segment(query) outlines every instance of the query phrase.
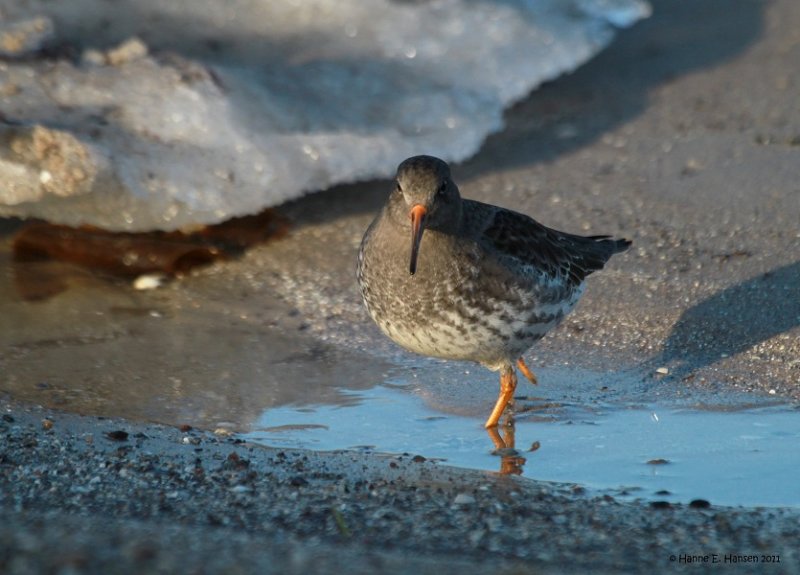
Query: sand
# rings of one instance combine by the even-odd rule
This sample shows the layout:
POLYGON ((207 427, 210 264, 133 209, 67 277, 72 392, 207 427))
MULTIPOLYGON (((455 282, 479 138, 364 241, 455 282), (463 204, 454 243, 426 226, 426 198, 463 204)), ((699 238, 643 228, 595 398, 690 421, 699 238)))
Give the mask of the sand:
MULTIPOLYGON (((0 568, 12 573, 66 570, 79 573, 160 571, 251 572, 271 568, 288 572, 338 572, 344 562, 356 572, 478 572, 499 565, 499 572, 596 570, 639 573, 693 568, 775 573, 796 571, 798 510, 675 506, 662 508, 588 496, 570 487, 454 469, 409 457, 284 452, 235 443, 231 438, 175 429, 188 421, 212 429, 227 418, 236 427, 267 407, 293 401, 306 389, 296 386, 273 398, 282 381, 265 370, 262 395, 253 404, 231 405, 253 391, 229 387, 213 396, 200 380, 214 381, 222 369, 254 371, 278 341, 273 361, 300 354, 291 366, 338 365, 337 380, 361 377, 363 387, 401 352, 382 339, 362 309, 352 276, 358 240, 389 189, 389 182, 373 182, 334 189, 281 207, 294 226, 289 236, 149 294, 115 294, 113 303, 101 303, 113 322, 80 322, 80 337, 66 341, 65 317, 74 322, 102 289, 93 278, 76 281, 69 293, 37 309, 14 307, 26 335, 3 333, 7 351, 0 360, 6 378, 0 453, 0 568), (158 337, 171 322, 187 337, 164 359, 142 364, 111 353, 104 367, 88 361, 101 349, 147 357, 176 335, 158 337), (171 408, 147 404, 172 375, 184 383, 172 381, 171 408), (53 387, 30 392, 48 368, 60 361, 53 387), (130 434, 125 442, 109 439, 104 433, 122 428, 130 434), (39 344, 45 332, 59 330, 51 345, 39 344), (713 563, 714 555, 733 557, 738 563, 713 563), (97 420, 96 415, 125 416, 129 420, 97 420), (165 427, 136 423, 135 419, 173 424, 165 427), (92 416, 70 415, 54 406, 92 416), (775 555, 781 563, 762 564, 775 555)), ((654 17, 623 34, 606 52, 569 76, 548 84, 506 113, 507 129, 489 139, 474 159, 453 168, 464 196, 524 210, 547 225, 577 232, 630 236, 635 246, 594 278, 576 313, 530 353, 533 366, 574 366, 606 371, 635 370, 619 397, 636 397, 747 394, 757 403, 765 398, 800 400, 800 146, 800 80, 795 73, 800 56, 800 4, 789 0, 767 3, 712 0, 700 2, 654 1, 654 17)), ((477 414, 486 397, 458 402, 432 384, 429 402, 477 414)), ((311 392, 327 389, 321 377, 311 392)))

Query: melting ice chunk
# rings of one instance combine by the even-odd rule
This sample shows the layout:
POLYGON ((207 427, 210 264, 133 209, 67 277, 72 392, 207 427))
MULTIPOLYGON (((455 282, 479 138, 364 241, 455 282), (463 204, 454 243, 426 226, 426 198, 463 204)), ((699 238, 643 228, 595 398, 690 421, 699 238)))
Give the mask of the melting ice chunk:
POLYGON ((580 65, 610 42, 616 27, 629 25, 650 13, 645 0, 583 0, 404 2, 385 0, 310 0, 302 2, 187 0, 120 0, 113 3, 97 0, 0 2, 7 22, 53 21, 55 30, 36 41, 83 47, 81 61, 28 58, 7 62, 0 85, 4 123, 0 123, 0 215, 38 217, 65 224, 88 223, 114 230, 174 229, 250 213, 337 183, 390 175, 399 161, 412 154, 430 153, 455 162, 473 154, 489 134, 502 128, 502 110, 540 84, 580 65))

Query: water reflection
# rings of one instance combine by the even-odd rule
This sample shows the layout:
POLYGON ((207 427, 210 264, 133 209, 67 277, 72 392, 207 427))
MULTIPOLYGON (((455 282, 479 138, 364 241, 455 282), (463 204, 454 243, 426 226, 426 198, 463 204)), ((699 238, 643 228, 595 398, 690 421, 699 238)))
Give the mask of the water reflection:
POLYGON ((335 404, 352 400, 331 382, 347 382, 351 390, 372 387, 390 369, 386 361, 322 342, 304 332, 302 316, 291 314, 284 303, 264 292, 255 297, 237 281, 235 274, 227 275, 223 285, 203 284, 202 276, 178 286, 140 292, 104 279, 91 272, 63 262, 27 262, 27 266, 53 271, 55 278, 79 289, 64 289, 55 297, 46 297, 55 283, 31 300, 17 292, 18 266, 12 266, 7 244, 0 243, 0 392, 29 403, 85 414, 213 429, 220 427, 243 431, 266 409, 310 397, 310 401, 335 404))
MULTIPOLYGON (((524 466, 526 459, 515 447, 515 427, 513 422, 513 418, 509 417, 509 419, 504 425, 488 428, 487 433, 495 448, 492 454, 500 457, 501 461, 499 473, 502 475, 522 475, 524 466)), ((538 446, 538 441, 534 443, 538 446)))
POLYGON ((796 470, 800 465, 800 411, 790 406, 720 411, 695 410, 655 405, 642 409, 607 406, 593 411, 565 409, 548 419, 532 417, 519 409, 512 424, 485 431, 481 412, 471 416, 445 415, 428 407, 420 394, 424 388, 379 386, 362 392, 342 392, 355 397, 348 407, 320 405, 300 408, 288 406, 265 410, 247 439, 272 446, 335 450, 357 449, 391 454, 414 453, 455 466, 580 485, 596 493, 607 493, 616 497, 688 503, 696 499, 708 500, 714 505, 800 506, 800 487, 795 483, 796 470), (669 462, 654 466, 653 461, 669 462))

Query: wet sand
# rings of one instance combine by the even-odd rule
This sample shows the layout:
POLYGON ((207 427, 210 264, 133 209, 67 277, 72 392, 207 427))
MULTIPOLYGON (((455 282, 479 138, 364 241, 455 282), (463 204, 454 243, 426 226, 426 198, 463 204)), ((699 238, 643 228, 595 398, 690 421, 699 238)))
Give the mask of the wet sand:
MULTIPOLYGON (((592 566, 602 572, 668 570, 670 554, 780 554, 780 565, 744 565, 747 571, 789 572, 797 566, 797 510, 659 508, 589 497, 567 487, 370 455, 291 454, 281 459, 274 450, 235 444, 225 437, 176 431, 174 425, 245 430, 260 413, 272 406, 342 402, 336 387, 359 389, 380 383, 402 363, 424 380, 422 396, 438 410, 478 417, 494 401, 495 377, 474 367, 455 391, 451 377, 465 368, 407 356, 382 337, 364 313, 352 278, 359 238, 389 191, 389 182, 370 182, 329 190, 281 208, 294 223, 291 235, 156 291, 141 293, 73 269, 65 292, 42 303, 21 303, 14 290, 16 266, 3 266, 0 337, 3 408, 12 421, 2 422, 0 567, 21 573, 68 565, 78 572, 133 572, 189 566, 208 573, 238 566, 244 572, 279 563, 289 572, 335 571, 343 560, 363 571, 483 571, 496 561, 512 572, 535 567, 553 573, 592 566), (225 465, 232 450, 251 461, 252 478, 234 464, 225 465), (131 434, 125 443, 106 439, 105 430, 122 428, 131 434), (155 427, 133 421, 155 421, 174 427, 155 427), (97 420, 94 416, 126 417, 127 421, 97 420)), ((465 196, 523 210, 549 226, 586 234, 609 233, 632 238, 635 246, 594 277, 576 313, 529 353, 530 366, 563 372, 591 370, 608 374, 618 403, 684 397, 725 402, 742 392, 754 402, 800 400, 800 108, 800 80, 795 73, 800 56, 800 5, 788 0, 768 4, 712 0, 696 3, 654 2, 655 16, 623 34, 606 52, 568 77, 546 85, 506 113, 507 129, 490 138, 474 159, 453 169, 465 196)), ((596 391, 576 382, 562 393, 587 402, 596 391)), ((8 257, 7 236, 0 257, 8 257)))

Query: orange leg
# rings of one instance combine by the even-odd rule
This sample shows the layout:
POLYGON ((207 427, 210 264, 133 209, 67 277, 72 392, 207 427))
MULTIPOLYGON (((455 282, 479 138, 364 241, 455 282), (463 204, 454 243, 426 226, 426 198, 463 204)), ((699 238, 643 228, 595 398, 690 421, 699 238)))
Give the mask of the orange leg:
POLYGON ((500 375, 500 391, 498 399, 492 412, 485 425, 486 429, 496 426, 506 407, 513 399, 513 395, 517 384, 517 378, 513 369, 510 365, 503 368, 500 375))
POLYGON ((520 371, 532 384, 537 385, 538 383, 536 376, 532 372, 525 363, 521 357, 517 361, 517 366, 520 371))

